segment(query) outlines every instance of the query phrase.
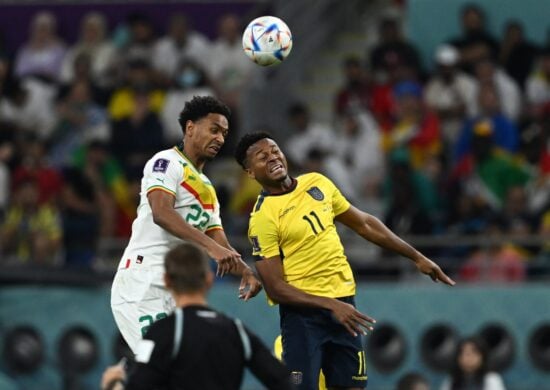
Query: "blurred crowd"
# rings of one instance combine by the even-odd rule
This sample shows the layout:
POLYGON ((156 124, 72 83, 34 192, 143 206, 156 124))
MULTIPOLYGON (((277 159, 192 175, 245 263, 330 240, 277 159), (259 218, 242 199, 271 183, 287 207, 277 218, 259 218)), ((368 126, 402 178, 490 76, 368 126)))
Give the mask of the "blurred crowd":
MULTIPOLYGON (((399 18, 385 17, 379 21, 377 42, 362 55, 342 58, 345 83, 334 97, 334 122, 318 123, 310 116, 310 107, 301 102, 287 103, 288 123, 285 151, 294 171, 319 170, 332 178, 350 200, 359 205, 381 203, 382 219, 396 233, 406 236, 455 235, 461 237, 486 237, 486 245, 459 244, 425 249, 433 257, 460 259, 457 275, 464 280, 520 281, 529 276, 527 264, 550 264, 550 248, 529 239, 535 236, 550 237, 550 46, 537 46, 526 39, 521 22, 510 20, 500 38, 488 33, 483 9, 468 5, 461 14, 463 33, 436 48, 431 69, 424 66, 415 46, 403 35, 399 18)), ((234 14, 223 15, 218 21, 218 36, 212 40, 194 30, 183 13, 171 15, 164 31, 156 31, 147 15, 134 13, 110 32, 103 14, 93 13, 83 16, 79 39, 70 45, 57 32, 55 14, 39 11, 30 23, 27 42, 12 53, 0 44, 0 245, 3 263, 92 267, 101 239, 128 239, 138 200, 143 164, 154 152, 181 142, 182 134, 177 119, 185 101, 196 95, 216 95, 233 109, 230 135, 220 157, 229 159, 239 130, 240 106, 246 86, 256 65, 243 55, 241 44, 242 21, 234 14)), ((243 234, 244 225, 230 222, 245 219, 258 192, 256 185, 239 176, 233 188, 218 187, 228 233, 243 234)))
MULTIPOLYGON (((195 95, 216 95, 233 109, 232 128, 238 127, 240 93, 254 65, 242 52, 240 19, 234 14, 224 14, 218 21, 218 35, 213 41, 194 30, 184 14, 172 14, 166 24, 166 31, 157 32, 146 14, 132 13, 113 31, 109 31, 104 14, 88 13, 81 20, 80 37, 70 46, 57 32, 55 14, 39 11, 29 25, 28 40, 12 54, 0 46, 0 199, 1 245, 3 262, 90 267, 97 255, 98 242, 105 238, 128 239, 139 199, 140 181, 144 164, 157 151, 181 143, 183 136, 177 120, 184 103, 195 95)), ((230 154, 231 147, 223 150, 230 154)))

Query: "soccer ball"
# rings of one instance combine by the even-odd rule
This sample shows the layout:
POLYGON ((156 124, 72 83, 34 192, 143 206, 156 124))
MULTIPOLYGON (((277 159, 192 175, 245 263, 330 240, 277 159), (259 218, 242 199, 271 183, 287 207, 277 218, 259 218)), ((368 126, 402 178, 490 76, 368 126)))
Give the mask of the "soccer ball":
POLYGON ((289 54, 292 48, 292 36, 289 28, 281 19, 271 16, 263 16, 252 20, 243 32, 242 42, 245 53, 250 59, 259 65, 266 66, 277 64, 283 61, 289 54))

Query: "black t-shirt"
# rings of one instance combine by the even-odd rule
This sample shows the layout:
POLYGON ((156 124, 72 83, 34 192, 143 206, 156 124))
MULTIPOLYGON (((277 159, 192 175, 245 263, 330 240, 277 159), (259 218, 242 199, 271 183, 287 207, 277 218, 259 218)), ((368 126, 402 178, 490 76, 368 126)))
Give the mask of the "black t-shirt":
POLYGON ((289 373, 285 367, 275 358, 264 344, 238 320, 234 320, 205 306, 188 306, 183 309, 179 308, 168 317, 154 323, 138 346, 136 356, 137 365, 134 371, 129 377, 126 390, 181 390, 185 389, 220 390, 240 389, 245 365, 269 389, 291 389, 289 373))

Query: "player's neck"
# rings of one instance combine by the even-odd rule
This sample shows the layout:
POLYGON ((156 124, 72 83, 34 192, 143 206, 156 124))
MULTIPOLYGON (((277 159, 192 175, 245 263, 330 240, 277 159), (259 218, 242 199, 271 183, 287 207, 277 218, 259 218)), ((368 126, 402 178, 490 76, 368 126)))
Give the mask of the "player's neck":
POLYGON ((203 169, 206 161, 205 159, 202 159, 198 156, 199 155, 189 148, 186 148, 185 143, 182 152, 184 155, 193 165, 200 173, 203 169))
POLYGON ((296 180, 292 178, 288 175, 286 178, 279 182, 275 185, 264 186, 264 190, 270 194, 273 195, 277 195, 286 193, 293 190, 295 188, 296 184, 296 180))
POLYGON ((198 293, 190 293, 182 294, 174 296, 174 299, 177 307, 198 306, 207 306, 207 302, 206 297, 203 292, 198 293))

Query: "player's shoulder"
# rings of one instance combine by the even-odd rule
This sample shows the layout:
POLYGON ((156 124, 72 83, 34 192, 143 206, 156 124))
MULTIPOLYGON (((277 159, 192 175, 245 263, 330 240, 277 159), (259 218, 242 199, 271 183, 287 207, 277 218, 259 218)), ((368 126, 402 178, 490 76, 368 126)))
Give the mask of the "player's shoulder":
POLYGON ((181 160, 182 158, 177 151, 176 148, 168 148, 170 149, 165 149, 160 151, 156 153, 149 159, 149 163, 153 163, 158 160, 160 159, 164 159, 169 161, 176 160, 181 160))
POLYGON ((251 218, 257 218, 259 214, 260 215, 265 214, 268 210, 269 206, 266 206, 266 201, 269 197, 262 191, 257 197, 256 201, 252 209, 251 214, 251 218))
POLYGON ((329 178, 322 174, 317 172, 310 172, 301 175, 297 178, 299 182, 303 183, 302 184, 307 186, 312 185, 318 185, 331 184, 332 182, 329 178))
POLYGON ((181 163, 185 163, 185 160, 179 155, 178 151, 174 147, 169 149, 161 150, 153 155, 147 162, 145 166, 147 171, 151 171, 151 167, 153 172, 164 172, 172 165, 181 163))

